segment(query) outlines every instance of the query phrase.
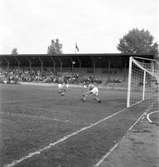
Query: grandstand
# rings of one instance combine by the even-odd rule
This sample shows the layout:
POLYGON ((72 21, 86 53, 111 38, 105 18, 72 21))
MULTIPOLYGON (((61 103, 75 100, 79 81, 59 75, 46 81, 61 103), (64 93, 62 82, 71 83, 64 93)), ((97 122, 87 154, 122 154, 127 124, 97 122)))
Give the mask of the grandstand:
POLYGON ((153 55, 139 55, 109 54, 65 54, 50 56, 46 54, 20 54, 18 55, 0 55, 1 76, 4 76, 2 80, 5 78, 5 82, 9 84, 10 80, 14 83, 18 81, 35 81, 52 82, 56 82, 57 76, 64 75, 71 75, 73 77, 78 75, 78 82, 76 78, 71 82, 79 83, 82 79, 88 78, 92 76, 98 80, 104 85, 113 85, 120 84, 123 88, 127 82, 127 74, 129 62, 129 56, 135 56, 153 59, 153 55))

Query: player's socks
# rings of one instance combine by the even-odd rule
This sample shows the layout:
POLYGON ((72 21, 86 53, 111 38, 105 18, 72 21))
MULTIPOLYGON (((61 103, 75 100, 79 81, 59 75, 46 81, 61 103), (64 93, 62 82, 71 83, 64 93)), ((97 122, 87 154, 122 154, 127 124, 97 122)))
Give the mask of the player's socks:
POLYGON ((98 100, 98 103, 101 103, 101 100, 98 100))
POLYGON ((64 92, 63 93, 62 91, 61 96, 64 96, 64 92))
POLYGON ((83 98, 81 99, 82 101, 83 102, 87 101, 83 98))

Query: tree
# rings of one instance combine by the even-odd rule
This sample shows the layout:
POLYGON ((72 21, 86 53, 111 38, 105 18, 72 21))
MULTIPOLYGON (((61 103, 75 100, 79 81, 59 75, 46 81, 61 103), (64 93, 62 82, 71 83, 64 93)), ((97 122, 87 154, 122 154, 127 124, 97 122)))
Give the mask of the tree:
POLYGON ((118 50, 125 54, 153 54, 157 56, 158 54, 158 46, 157 42, 153 42, 154 38, 153 37, 150 33, 149 31, 134 29, 132 29, 132 30, 127 33, 129 34, 124 35, 123 38, 121 38, 119 43, 117 47, 118 50))
POLYGON ((59 43, 59 39, 54 40, 56 41, 52 40, 51 41, 51 45, 48 47, 47 54, 51 55, 55 55, 63 53, 62 52, 62 44, 59 43))
POLYGON ((13 48, 11 52, 12 55, 17 55, 18 54, 17 49, 18 48, 13 48))

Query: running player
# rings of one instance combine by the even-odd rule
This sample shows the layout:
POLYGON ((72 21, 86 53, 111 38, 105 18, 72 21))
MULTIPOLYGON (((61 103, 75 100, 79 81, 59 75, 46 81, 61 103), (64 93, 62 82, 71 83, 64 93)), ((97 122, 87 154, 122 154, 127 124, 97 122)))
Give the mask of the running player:
POLYGON ((66 88, 68 88, 68 82, 63 78, 65 77, 60 77, 58 80, 58 93, 62 96, 64 96, 66 91, 66 88))
POLYGON ((99 91, 98 87, 93 84, 93 82, 91 83, 89 83, 83 86, 88 89, 86 93, 84 95, 83 93, 82 101, 85 102, 87 97, 89 96, 93 96, 99 104, 100 102, 101 104, 101 101, 99 97, 99 91))

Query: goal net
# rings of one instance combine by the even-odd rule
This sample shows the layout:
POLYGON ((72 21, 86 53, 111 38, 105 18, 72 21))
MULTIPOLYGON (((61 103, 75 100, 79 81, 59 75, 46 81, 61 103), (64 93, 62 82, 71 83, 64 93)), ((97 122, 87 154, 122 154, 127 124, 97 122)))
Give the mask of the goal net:
POLYGON ((149 100, 150 101, 154 99, 154 98, 158 98, 159 86, 159 62, 153 59, 149 59, 137 57, 130 57, 129 64, 128 84, 127 99, 127 107, 129 107, 136 104, 141 102, 145 100, 149 100))

